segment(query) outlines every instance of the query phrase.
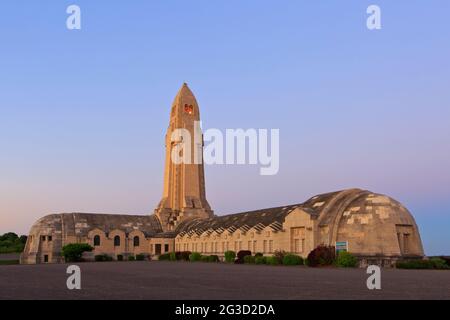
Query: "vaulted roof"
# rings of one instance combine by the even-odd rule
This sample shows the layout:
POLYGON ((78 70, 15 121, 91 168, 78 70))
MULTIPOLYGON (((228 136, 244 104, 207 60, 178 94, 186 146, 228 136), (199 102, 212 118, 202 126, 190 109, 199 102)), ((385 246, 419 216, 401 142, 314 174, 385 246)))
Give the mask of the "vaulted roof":
POLYGON ((129 233, 135 230, 143 232, 146 237, 151 237, 162 232, 162 228, 158 218, 153 215, 148 216, 144 215, 140 216, 136 215, 97 214, 78 213, 66 213, 62 214, 55 214, 46 216, 37 221, 32 228, 31 234, 34 230, 40 232, 47 229, 49 234, 55 231, 63 231, 66 236, 86 236, 92 229, 99 229, 105 232, 106 234, 114 230, 120 230, 129 233))
POLYGON ((185 234, 192 230, 198 230, 207 231, 207 229, 221 233, 227 230, 234 231, 237 229, 247 231, 254 227, 257 230, 261 230, 268 226, 272 226, 275 231, 277 228, 277 224, 280 225, 284 222, 285 217, 293 210, 302 206, 300 204, 257 210, 222 216, 218 216, 207 219, 194 219, 185 221, 178 225, 176 232, 179 234, 185 234))

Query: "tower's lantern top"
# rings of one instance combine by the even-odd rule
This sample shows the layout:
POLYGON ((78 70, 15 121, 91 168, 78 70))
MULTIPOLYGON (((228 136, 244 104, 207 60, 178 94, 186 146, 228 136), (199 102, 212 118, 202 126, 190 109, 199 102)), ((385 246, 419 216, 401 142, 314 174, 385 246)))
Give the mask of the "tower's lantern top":
POLYGON ((173 102, 172 107, 171 118, 188 116, 192 118, 192 120, 200 120, 199 113, 199 109, 197 101, 193 93, 188 86, 187 83, 183 83, 182 87, 181 87, 176 96, 173 102))

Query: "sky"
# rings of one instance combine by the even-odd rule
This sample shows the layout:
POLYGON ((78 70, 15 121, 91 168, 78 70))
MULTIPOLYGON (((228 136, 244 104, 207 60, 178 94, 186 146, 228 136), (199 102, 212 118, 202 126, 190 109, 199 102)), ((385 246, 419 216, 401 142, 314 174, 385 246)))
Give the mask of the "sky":
POLYGON ((199 102, 204 129, 280 128, 280 172, 273 176, 260 176, 258 165, 217 165, 205 167, 207 198, 217 215, 255 209, 300 203, 317 194, 354 187, 388 195, 400 201, 412 212, 419 226, 426 255, 450 254, 450 24, 448 20, 450 4, 447 0, 369 1, 274 1, 144 0, 124 1, 2 0, 0 11, 0 233, 12 231, 25 235, 35 220, 49 213, 70 212, 151 214, 159 201, 162 193, 164 157, 164 140, 172 100, 183 82, 188 82, 199 102), (366 28, 367 8, 371 3, 381 7, 381 31, 366 28), (66 9, 71 3, 81 7, 81 30, 68 30, 66 9))

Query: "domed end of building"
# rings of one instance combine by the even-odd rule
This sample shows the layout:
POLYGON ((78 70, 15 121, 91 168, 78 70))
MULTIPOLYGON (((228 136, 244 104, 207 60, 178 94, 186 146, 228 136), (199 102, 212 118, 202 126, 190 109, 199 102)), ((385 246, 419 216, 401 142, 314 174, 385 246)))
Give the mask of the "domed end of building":
POLYGON ((304 203, 304 207, 314 211, 317 216, 317 227, 318 243, 330 245, 342 244, 347 246, 347 250, 368 263, 374 263, 374 259, 379 264, 389 264, 394 260, 406 258, 423 257, 424 253, 418 228, 412 215, 401 203, 387 196, 359 189, 351 189, 333 193, 316 196, 304 203))

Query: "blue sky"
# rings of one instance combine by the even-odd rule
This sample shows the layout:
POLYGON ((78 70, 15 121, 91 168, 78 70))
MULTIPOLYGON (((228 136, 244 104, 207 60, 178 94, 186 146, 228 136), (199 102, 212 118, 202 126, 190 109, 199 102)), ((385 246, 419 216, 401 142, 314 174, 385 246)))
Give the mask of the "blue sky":
POLYGON ((38 1, 4 0, 0 12, 0 159, 0 233, 8 231, 26 233, 34 220, 47 213, 76 211, 144 214, 152 212, 159 200, 162 190, 165 133, 172 99, 183 82, 188 82, 200 104, 204 128, 280 128, 280 174, 269 177, 260 176, 258 166, 206 166, 207 197, 217 214, 302 202, 315 194, 357 186, 389 195, 404 203, 416 217, 427 254, 449 254, 450 232, 450 92, 450 30, 448 1, 208 1, 204 0, 186 1, 38 1), (366 27, 366 7, 371 4, 380 5, 382 12, 382 30, 370 32, 366 27), (66 7, 71 4, 80 5, 82 12, 82 31, 66 30, 66 7))

